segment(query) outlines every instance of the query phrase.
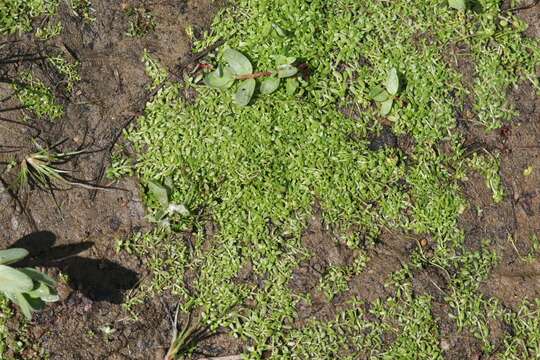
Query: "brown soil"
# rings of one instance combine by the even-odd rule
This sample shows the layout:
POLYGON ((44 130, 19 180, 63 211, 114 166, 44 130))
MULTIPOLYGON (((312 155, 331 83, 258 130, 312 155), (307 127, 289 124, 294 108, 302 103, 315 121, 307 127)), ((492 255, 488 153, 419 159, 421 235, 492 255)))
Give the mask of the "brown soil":
MULTIPOLYGON (((56 193, 61 213, 49 194, 39 191, 22 194, 19 204, 5 192, 0 192, 0 223, 4 229, 0 247, 22 246, 31 250, 29 264, 41 266, 55 276, 60 272, 68 276, 68 283, 60 287, 61 301, 50 306, 34 317, 28 342, 36 345, 24 354, 25 359, 40 358, 39 349, 45 349, 52 359, 162 359, 169 340, 174 299, 164 296, 137 307, 139 318, 135 320, 121 306, 123 298, 146 275, 144 266, 137 258, 115 251, 116 240, 148 227, 136 179, 129 178, 116 185, 123 190, 93 191, 77 188, 56 193)), ((62 149, 82 148, 97 151, 79 157, 70 165, 78 177, 107 184, 102 171, 109 161, 111 145, 116 142, 120 131, 144 103, 149 82, 140 57, 145 48, 170 69, 190 56, 191 44, 184 30, 187 25, 193 26, 196 35, 208 26, 220 3, 211 0, 159 1, 146 6, 156 17, 157 29, 141 38, 126 37, 129 20, 124 10, 131 6, 141 6, 146 2, 94 0, 96 22, 85 23, 62 6, 61 17, 65 29, 62 35, 46 46, 27 39, 8 50, 25 53, 44 53, 52 48, 80 61, 82 80, 70 94, 61 83, 55 90, 66 106, 66 118, 54 123, 35 122, 47 142, 55 143, 65 139, 62 149)), ((508 194, 504 202, 495 206, 482 177, 472 177, 464 185, 464 194, 473 204, 463 216, 462 223, 470 248, 479 248, 482 239, 492 239, 503 260, 482 287, 483 294, 500 299, 506 307, 515 309, 522 300, 540 298, 540 261, 528 263, 520 259, 531 251, 530 234, 540 234, 540 145, 540 99, 529 85, 524 84, 510 94, 521 116, 501 131, 489 134, 466 119, 460 119, 460 129, 466 136, 466 143, 501 152, 503 178, 508 194), (533 167, 532 175, 526 177, 521 174, 529 166, 533 167), (481 216, 476 214, 476 205, 483 209, 481 216), (515 243, 509 247, 509 235, 515 243)), ((417 240, 401 234, 383 233, 379 243, 371 253, 367 269, 348 283, 350 290, 329 302, 316 288, 327 266, 351 264, 355 252, 340 244, 321 220, 319 210, 315 209, 313 218, 303 237, 304 243, 313 256, 296 270, 290 284, 294 291, 312 294, 313 305, 299 308, 298 326, 302 326, 308 318, 331 319, 353 294, 369 302, 391 296, 393 290, 384 286, 389 274, 401 267, 417 244, 417 240)), ((434 315, 439 324, 447 359, 481 359, 481 345, 468 333, 458 333, 444 300, 445 277, 432 268, 415 274, 414 290, 433 297, 434 315)), ((29 149, 34 130, 0 121, 0 145, 21 147, 20 154, 29 149)), ((208 357, 241 353, 242 345, 222 334, 203 343, 201 349, 208 357)), ((28 66, 48 83, 58 82, 45 63, 17 63, 6 70, 9 74, 28 66)), ((534 7, 520 13, 531 25, 527 33, 531 36, 540 36, 540 12, 534 7)), ((373 142, 372 146, 383 146, 389 142, 407 151, 407 139, 387 134, 373 142)), ((21 119, 22 111, 11 111, 0 115, 10 120, 21 119)), ((6 86, 0 88, 0 99, 10 92, 6 86)), ((17 103, 8 101, 1 106, 10 107, 17 103)), ((0 154, 0 161, 7 159, 8 154, 0 154)), ((493 334, 497 335, 497 324, 493 324, 493 334)))

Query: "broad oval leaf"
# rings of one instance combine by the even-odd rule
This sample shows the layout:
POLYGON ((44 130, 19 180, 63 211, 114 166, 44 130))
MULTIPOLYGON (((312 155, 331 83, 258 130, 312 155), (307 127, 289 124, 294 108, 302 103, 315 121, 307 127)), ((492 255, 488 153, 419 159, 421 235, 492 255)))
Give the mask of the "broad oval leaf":
POLYGON ((14 248, 10 249, 2 250, 0 252, 0 264, 9 264, 14 263, 24 258, 29 254, 27 250, 22 248, 14 248))
POLYGON ((218 69, 206 75, 204 79, 204 83, 208 86, 212 88, 221 89, 226 89, 232 86, 234 82, 234 76, 229 68, 225 68, 221 70, 218 69))
POLYGON ((279 78, 285 78, 293 76, 297 74, 298 70, 295 66, 287 64, 283 65, 281 65, 277 67, 277 73, 279 78))
POLYGON ((383 116, 385 116, 389 114, 392 108, 393 104, 393 99, 391 98, 381 103, 381 109, 380 114, 383 116))
POLYGON ((32 279, 22 272, 13 268, 4 265, 0 265, 0 292, 11 293, 20 293, 30 291, 33 289, 33 284, 32 279))
POLYGON ((458 10, 463 11, 467 9, 467 1, 465 0, 448 0, 448 3, 451 8, 458 10))
POLYGON ((39 283, 38 287, 26 293, 29 296, 33 298, 39 298, 46 297, 51 294, 50 288, 44 283, 39 283))
POLYGON ((280 84, 280 78, 274 77, 269 77, 264 80, 261 85, 260 90, 262 94, 270 94, 277 90, 280 84))
POLYGON ((249 103, 253 95, 255 90, 256 82, 254 79, 248 79, 241 82, 239 87, 235 95, 235 101, 238 105, 243 106, 247 106, 249 103))
POLYGON ((167 189, 159 183, 152 181, 151 180, 148 184, 149 189, 151 194, 157 199, 162 209, 167 209, 169 204, 168 195, 167 189))
POLYGON ((388 78, 386 84, 386 88, 389 94, 394 95, 398 94, 400 84, 399 81, 399 76, 396 68, 392 68, 388 74, 388 78))
POLYGON ((23 268, 18 271, 22 272, 33 280, 40 283, 43 283, 51 287, 55 287, 56 286, 56 282, 50 277, 46 274, 36 270, 32 268, 23 268))
POLYGON ((21 293, 19 292, 15 292, 17 293, 5 293, 9 300, 18 305, 25 317, 30 321, 31 317, 33 309, 32 307, 25 296, 21 293))
POLYGON ((223 56, 224 59, 228 64, 231 69, 232 73, 237 76, 240 75, 244 75, 251 74, 253 71, 252 65, 248 58, 238 51, 230 48, 229 48, 224 51, 223 56))
POLYGON ((374 101, 379 102, 383 102, 387 100, 390 96, 386 90, 382 87, 381 86, 377 86, 370 91, 369 95, 374 101))

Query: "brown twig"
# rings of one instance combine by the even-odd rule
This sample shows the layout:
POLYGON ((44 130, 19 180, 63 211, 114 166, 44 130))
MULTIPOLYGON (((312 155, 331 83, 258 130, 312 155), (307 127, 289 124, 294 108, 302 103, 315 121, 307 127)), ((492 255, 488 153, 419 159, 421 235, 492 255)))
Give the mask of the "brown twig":
POLYGON ((238 80, 254 79, 264 77, 269 77, 273 75, 273 72, 269 71, 265 71, 263 72, 257 72, 250 74, 240 75, 235 78, 238 80))

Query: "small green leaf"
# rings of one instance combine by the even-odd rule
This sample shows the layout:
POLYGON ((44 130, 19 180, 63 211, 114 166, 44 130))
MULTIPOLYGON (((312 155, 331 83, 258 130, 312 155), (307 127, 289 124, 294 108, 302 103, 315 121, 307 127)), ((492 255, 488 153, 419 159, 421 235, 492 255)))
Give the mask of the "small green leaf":
POLYGON ((397 72, 396 68, 392 68, 388 74, 388 78, 386 84, 386 88, 389 94, 394 95, 398 94, 400 84, 399 81, 399 76, 397 72))
POLYGON ((281 55, 277 55, 276 57, 275 55, 276 65, 277 66, 286 65, 290 65, 294 63, 296 60, 296 58, 294 57, 288 57, 281 55))
POLYGON ((27 250, 26 249, 18 248, 13 248, 11 249, 1 250, 0 253, 0 264, 9 264, 14 263, 24 258, 29 254, 27 250))
POLYGON ((20 271, 4 265, 0 265, 0 292, 11 293, 32 291, 33 287, 32 279, 22 272, 20 271))
POLYGON ((393 99, 391 98, 381 103, 381 109, 380 114, 383 116, 385 116, 389 114, 392 108, 393 104, 393 99))
POLYGON ((256 83, 257 82, 253 79, 248 79, 241 82, 239 87, 235 95, 235 100, 238 105, 243 106, 247 106, 249 103, 253 95, 255 89, 256 83))
POLYGON ((279 78, 285 78, 293 76, 296 74, 297 74, 298 70, 295 66, 289 65, 281 65, 277 67, 277 73, 279 78))
POLYGON ((148 187, 150 191, 150 192, 156 199, 159 203, 162 209, 167 209, 169 204, 168 196, 168 192, 166 188, 157 182, 151 181, 148 183, 148 187))
POLYGON ((280 82, 280 78, 274 77, 269 77, 262 81, 260 89, 261 93, 266 95, 269 94, 274 93, 272 92, 276 91, 279 86, 280 82))
POLYGON ((233 49, 228 48, 224 51, 223 56, 224 60, 227 62, 230 67, 233 74, 237 76, 251 74, 253 71, 252 65, 248 58, 238 51, 233 49))
POLYGON ((286 37, 287 36, 287 32, 278 25, 274 23, 273 22, 272 26, 278 35, 282 37, 286 37))
POLYGON ((272 30, 272 24, 269 22, 267 22, 262 26, 261 31, 261 35, 263 35, 265 37, 269 36, 272 30))
POLYGON ((463 11, 467 9, 467 1, 465 0, 448 0, 448 3, 451 8, 458 10, 463 11))
POLYGON ((230 69, 226 68, 221 70, 221 77, 220 74, 220 70, 218 69, 206 75, 204 79, 204 82, 207 86, 218 89, 226 89, 232 86, 234 82, 234 78, 232 73, 230 69))
POLYGON ((387 100, 390 96, 386 90, 382 87, 381 86, 377 86, 370 91, 369 95, 374 101, 379 102, 383 102, 387 100))
POLYGON ((286 91, 289 96, 291 96, 295 94, 299 86, 299 83, 297 79, 293 78, 289 78, 286 82, 286 91))

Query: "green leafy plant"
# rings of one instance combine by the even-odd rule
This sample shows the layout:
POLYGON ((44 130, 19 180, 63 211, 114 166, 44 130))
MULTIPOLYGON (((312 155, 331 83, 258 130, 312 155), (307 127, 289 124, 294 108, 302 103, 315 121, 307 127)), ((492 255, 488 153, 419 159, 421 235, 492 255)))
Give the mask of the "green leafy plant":
POLYGON ((172 185, 168 180, 168 184, 164 185, 154 181, 150 181, 148 184, 149 193, 160 205, 159 209, 153 217, 152 220, 162 226, 166 229, 170 229, 170 215, 179 214, 182 216, 188 216, 190 213, 184 204, 175 204, 169 201, 171 187, 172 189, 172 185))
POLYGON ((81 152, 56 153, 46 148, 39 147, 38 151, 27 156, 21 161, 18 179, 19 186, 30 185, 42 189, 52 190, 57 189, 58 185, 65 184, 75 184, 68 175, 69 171, 61 169, 57 166, 65 163, 75 155, 81 152))
POLYGON ((79 69, 80 65, 79 62, 70 63, 61 56, 56 56, 52 57, 49 57, 48 60, 54 67, 65 79, 67 83, 67 87, 68 91, 72 91, 74 86, 80 79, 79 69))
POLYGON ((28 251, 21 248, 13 248, 0 251, 0 292, 19 307, 27 319, 31 319, 33 311, 41 310, 46 303, 58 301, 59 297, 55 289, 55 281, 47 275, 32 268, 28 268, 16 269, 7 265, 20 261, 28 255, 28 251))
POLYGON ((380 113, 383 117, 389 114, 393 106, 396 97, 399 93, 401 89, 400 77, 396 68, 392 68, 389 72, 384 86, 377 86, 370 91, 370 97, 375 101, 381 105, 380 113))
POLYGON ((49 20, 46 24, 37 28, 35 34, 38 39, 44 41, 48 40, 59 35, 63 29, 63 25, 60 22, 49 20))
POLYGON ((77 178, 71 175, 72 171, 60 168, 62 166, 85 152, 83 151, 58 152, 54 150, 55 146, 52 149, 43 147, 36 143, 37 151, 28 155, 21 161, 16 183, 20 187, 29 186, 50 192, 52 194, 57 190, 68 188, 71 186, 77 186, 89 189, 105 189, 86 180, 77 178))
POLYGON ((57 103, 53 91, 40 80, 36 78, 29 71, 25 71, 20 74, 21 84, 12 84, 13 88, 16 92, 18 98, 22 105, 34 112, 39 118, 46 117, 52 120, 56 120, 62 117, 64 112, 63 106, 57 103))
MULTIPOLYGON (((274 70, 261 72, 253 72, 253 66, 247 57, 238 51, 227 47, 223 52, 223 59, 227 65, 218 65, 217 69, 205 76, 204 81, 207 86, 218 89, 227 89, 231 87, 236 80, 240 81, 239 85, 235 94, 235 102, 241 106, 247 106, 251 100, 255 92, 257 78, 264 78, 260 85, 260 90, 261 94, 267 95, 276 91, 279 87, 282 79, 292 77, 298 73, 298 68, 292 64, 297 60, 293 57, 276 56, 276 67, 274 70)), ((288 93, 291 86, 288 81, 287 86, 288 93)))
POLYGON ((200 324, 200 317, 192 320, 192 313, 190 313, 186 322, 182 327, 178 321, 179 306, 174 317, 172 340, 165 358, 167 360, 183 359, 183 356, 193 351, 198 342, 207 338, 211 335, 208 327, 200 324))
POLYGON ((13 34, 19 32, 27 32, 32 30, 32 19, 36 17, 45 16, 50 16, 56 14, 58 8, 59 0, 9 0, 0 2, 0 34, 13 34))

